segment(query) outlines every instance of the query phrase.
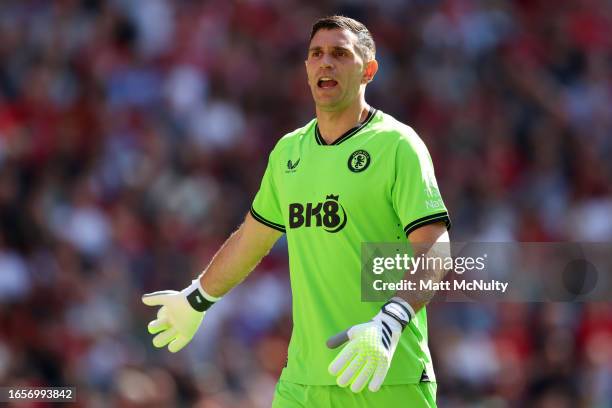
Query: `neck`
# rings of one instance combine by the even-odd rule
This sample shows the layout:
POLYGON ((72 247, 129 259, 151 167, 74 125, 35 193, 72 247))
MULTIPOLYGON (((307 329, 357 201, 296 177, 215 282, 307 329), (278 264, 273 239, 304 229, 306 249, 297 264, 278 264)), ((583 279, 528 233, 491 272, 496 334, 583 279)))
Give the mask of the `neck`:
POLYGON ((368 114, 370 108, 362 98, 355 103, 340 111, 326 111, 322 110, 318 107, 316 108, 317 122, 319 129, 321 135, 327 144, 331 144, 346 132, 365 120, 368 114))

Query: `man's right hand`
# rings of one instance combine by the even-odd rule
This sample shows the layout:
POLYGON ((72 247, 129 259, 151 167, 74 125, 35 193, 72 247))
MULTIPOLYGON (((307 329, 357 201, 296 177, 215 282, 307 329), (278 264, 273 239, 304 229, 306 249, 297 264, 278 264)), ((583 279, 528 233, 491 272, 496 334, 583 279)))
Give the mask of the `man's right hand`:
POLYGON ((157 319, 150 322, 148 328, 149 333, 157 335, 153 338, 153 345, 158 348, 168 346, 168 350, 174 353, 180 350, 191 341, 201 323, 206 310, 215 302, 206 298, 200 286, 199 279, 195 279, 190 286, 179 292, 173 290, 159 291, 143 295, 142 300, 145 305, 152 306, 161 306, 157 314, 157 319))

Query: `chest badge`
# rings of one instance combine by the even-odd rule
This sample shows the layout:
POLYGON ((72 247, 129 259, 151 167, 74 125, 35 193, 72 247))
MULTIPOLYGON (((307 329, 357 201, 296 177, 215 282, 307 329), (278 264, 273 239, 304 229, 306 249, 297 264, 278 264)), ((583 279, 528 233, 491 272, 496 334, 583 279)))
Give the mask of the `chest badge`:
POLYGON ((348 169, 355 173, 364 171, 369 165, 371 160, 368 152, 364 150, 357 150, 350 155, 348 161, 348 169))

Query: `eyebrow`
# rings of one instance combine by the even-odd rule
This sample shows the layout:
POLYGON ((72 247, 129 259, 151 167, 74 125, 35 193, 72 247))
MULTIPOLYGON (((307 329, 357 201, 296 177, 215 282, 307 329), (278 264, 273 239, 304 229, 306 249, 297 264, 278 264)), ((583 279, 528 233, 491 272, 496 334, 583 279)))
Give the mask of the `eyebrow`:
MULTIPOLYGON (((333 46, 332 48, 333 50, 337 50, 346 51, 351 53, 353 52, 349 49, 341 46, 333 46)), ((319 46, 313 46, 315 47, 310 47, 308 51, 310 52, 314 51, 318 51, 323 49, 323 47, 319 46)))

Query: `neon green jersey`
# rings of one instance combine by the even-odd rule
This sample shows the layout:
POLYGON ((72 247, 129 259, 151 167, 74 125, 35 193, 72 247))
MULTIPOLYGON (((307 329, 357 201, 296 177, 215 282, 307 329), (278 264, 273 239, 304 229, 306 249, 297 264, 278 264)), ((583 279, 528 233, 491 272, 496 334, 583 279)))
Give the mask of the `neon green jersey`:
MULTIPOLYGON (((335 379, 326 369, 338 352, 327 348, 326 339, 353 325, 370 320, 379 310, 383 303, 361 302, 361 242, 405 242, 408 233, 427 223, 443 221, 450 225, 447 211, 439 193, 430 156, 423 142, 412 129, 380 111, 371 110, 366 120, 359 126, 348 131, 329 146, 319 134, 316 119, 280 139, 270 155, 268 165, 259 190, 251 207, 253 217, 268 226, 286 233, 289 253, 290 276, 293 299, 293 331, 288 352, 288 362, 280 378, 286 381, 309 385, 335 385, 335 379)), ((420 382, 423 375, 435 381, 427 340, 427 313, 423 308, 403 333, 384 384, 388 385, 420 382)))

